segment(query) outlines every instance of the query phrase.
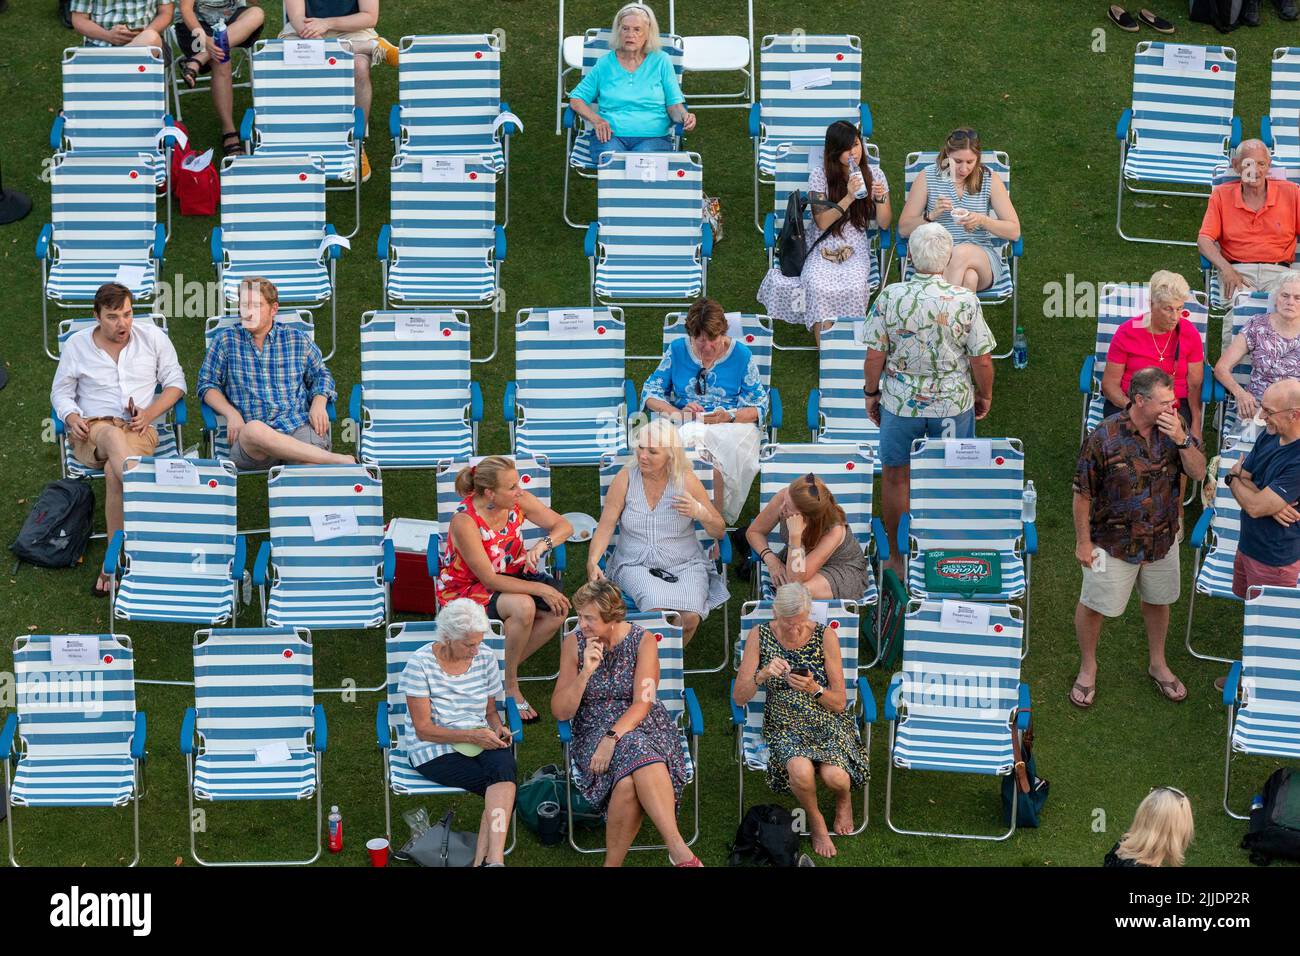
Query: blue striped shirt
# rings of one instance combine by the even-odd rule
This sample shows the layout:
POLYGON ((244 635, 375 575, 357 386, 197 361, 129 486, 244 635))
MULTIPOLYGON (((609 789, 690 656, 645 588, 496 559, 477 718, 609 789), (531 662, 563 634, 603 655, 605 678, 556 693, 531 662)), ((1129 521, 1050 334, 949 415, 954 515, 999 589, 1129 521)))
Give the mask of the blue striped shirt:
POLYGON ((201 402, 209 389, 218 388, 246 421, 260 421, 285 434, 290 434, 308 422, 309 403, 316 395, 323 395, 330 401, 337 397, 334 380, 324 363, 320 350, 304 331, 274 322, 259 352, 251 334, 238 324, 216 332, 199 372, 198 393, 201 402))
MULTIPOLYGON (((432 723, 440 727, 459 730, 487 728, 486 712, 488 700, 502 694, 504 689, 500 666, 492 649, 483 641, 466 672, 460 675, 447 675, 434 653, 434 644, 427 645, 411 655, 402 674, 399 685, 400 692, 409 697, 428 698, 432 723)), ((453 751, 451 744, 419 740, 408 710, 403 741, 411 766, 416 767, 453 751)))

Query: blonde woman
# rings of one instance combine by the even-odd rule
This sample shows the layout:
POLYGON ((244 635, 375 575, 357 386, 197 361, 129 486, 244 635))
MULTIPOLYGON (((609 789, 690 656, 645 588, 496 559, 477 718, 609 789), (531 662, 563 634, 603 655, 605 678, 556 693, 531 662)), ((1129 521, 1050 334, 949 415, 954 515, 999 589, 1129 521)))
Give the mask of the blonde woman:
POLYGON ((690 467, 678 429, 667 419, 655 419, 639 430, 635 437, 635 456, 614 478, 588 552, 588 577, 595 582, 607 576, 642 610, 672 610, 681 614, 684 644, 690 641, 701 620, 728 599, 727 585, 705 553, 694 529, 697 520, 711 537, 721 538, 726 525, 690 467), (618 527, 619 540, 604 572, 598 564, 618 527))
POLYGON ((1138 807, 1132 825, 1105 857, 1103 867, 1140 867, 1183 866, 1187 848, 1194 836, 1194 825, 1190 802, 1184 792, 1172 787, 1160 787, 1152 790, 1138 807))

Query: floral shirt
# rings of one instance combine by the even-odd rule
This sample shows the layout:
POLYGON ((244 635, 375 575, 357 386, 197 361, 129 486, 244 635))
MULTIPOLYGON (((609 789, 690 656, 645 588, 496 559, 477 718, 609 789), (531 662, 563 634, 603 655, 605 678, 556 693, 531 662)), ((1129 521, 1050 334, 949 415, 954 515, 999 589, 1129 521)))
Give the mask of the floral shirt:
POLYGON ((881 406, 895 416, 941 418, 961 415, 973 407, 975 394, 968 357, 991 353, 996 343, 985 322, 976 294, 948 283, 939 275, 918 274, 908 281, 891 284, 878 296, 865 323, 865 341, 868 347, 885 353, 886 363, 881 382, 881 406))
POLYGON ((1263 313, 1254 317, 1243 330, 1252 365, 1248 391, 1258 401, 1269 386, 1284 378, 1300 378, 1300 336, 1289 339, 1280 335, 1270 322, 1268 313, 1263 313))
MULTIPOLYGON (((519 574, 525 566, 526 552, 519 532, 524 521, 522 512, 513 509, 509 512, 505 526, 499 531, 493 530, 476 510, 471 496, 463 500, 464 510, 476 523, 485 552, 496 574, 519 574)), ((486 606, 493 593, 478 579, 464 558, 457 550, 449 530, 440 575, 435 584, 442 604, 458 598, 468 598, 486 606)))
POLYGON ((642 408, 650 397, 661 399, 680 409, 692 402, 697 402, 708 411, 720 408, 729 410, 752 406, 758 408, 761 421, 766 415, 769 399, 768 390, 762 383, 756 362, 747 346, 732 339, 726 354, 719 358, 701 379, 702 365, 690 347, 688 338, 683 336, 673 340, 657 368, 646 380, 641 396, 642 408))

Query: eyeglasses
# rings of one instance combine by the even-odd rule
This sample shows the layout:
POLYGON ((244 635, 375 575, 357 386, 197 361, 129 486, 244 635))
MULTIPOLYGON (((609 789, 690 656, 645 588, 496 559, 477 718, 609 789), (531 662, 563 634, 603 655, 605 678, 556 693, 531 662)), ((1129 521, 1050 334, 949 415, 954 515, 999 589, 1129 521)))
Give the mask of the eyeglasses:
POLYGON ((820 500, 820 491, 816 482, 815 476, 810 472, 805 477, 809 492, 815 500, 820 500))
POLYGON ((1266 420, 1273 416, 1283 412, 1300 410, 1295 407, 1289 407, 1270 411, 1262 406, 1261 405, 1260 410, 1266 420))
POLYGON ((697 396, 702 397, 706 394, 707 388, 707 371, 702 365, 695 378, 695 384, 697 396))

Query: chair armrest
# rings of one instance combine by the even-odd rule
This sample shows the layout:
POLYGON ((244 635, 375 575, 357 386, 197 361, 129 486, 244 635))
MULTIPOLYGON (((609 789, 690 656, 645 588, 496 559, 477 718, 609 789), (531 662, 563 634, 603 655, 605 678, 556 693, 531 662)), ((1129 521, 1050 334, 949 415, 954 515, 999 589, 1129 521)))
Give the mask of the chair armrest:
POLYGON ((875 699, 867 679, 859 675, 856 681, 859 700, 862 705, 862 725, 873 724, 877 719, 877 707, 875 699))
POLYGON ((1232 663, 1224 685, 1222 699, 1225 707, 1232 707, 1237 699, 1242 669, 1242 661, 1236 661, 1232 663))
POLYGON ((1016 723, 1017 729, 1023 732, 1029 729, 1032 716, 1032 709, 1029 684, 1023 682, 1019 684, 1016 723))
POLYGON ((1116 126, 1116 138, 1122 141, 1126 140, 1128 136, 1133 112, 1131 108, 1126 108, 1121 114, 1116 126))
POLYGON ((1038 552, 1038 540, 1035 521, 1023 522, 1023 531, 1025 552, 1029 555, 1036 555, 1038 552))
POLYGON ((325 713, 323 705, 317 704, 312 708, 313 720, 313 749, 318 753, 322 754, 326 752, 328 741, 328 731, 325 713))
POLYGON ((909 546, 910 528, 910 511, 904 513, 900 518, 896 534, 897 541, 901 552, 907 554, 910 550, 909 546))
POLYGON ((571 106, 566 105, 563 112, 562 119, 562 129, 574 129, 576 125, 577 117, 571 106))
POLYGON ((562 576, 564 571, 567 570, 567 550, 565 542, 552 549, 552 565, 558 576, 562 576))
POLYGON ((436 534, 431 534, 428 539, 426 550, 426 568, 429 575, 430 579, 436 581, 440 572, 440 536, 436 534))
POLYGON ((750 138, 756 138, 760 136, 761 132, 761 117, 762 105, 760 100, 751 105, 748 120, 748 130, 750 138))
POLYGON ((182 755, 191 755, 194 750, 194 740, 196 721, 196 711, 194 707, 187 707, 184 713, 179 739, 179 750, 182 755))
MULTIPOLYGON (((506 121, 500 128, 500 132, 505 136, 512 136, 518 134, 520 130, 513 121, 506 121)), ((506 114, 512 112, 508 101, 501 101, 499 104, 499 114, 506 114)))
POLYGON ((1260 138, 1271 151, 1274 147, 1274 143, 1271 126, 1271 116, 1266 114, 1260 118, 1260 138))
POLYGON ((557 734, 562 744, 569 744, 572 739, 572 732, 570 722, 566 720, 557 721, 557 734))
POLYGON ((52 406, 51 409, 51 418, 54 424, 54 428, 56 437, 66 435, 66 426, 64 422, 58 418, 52 406))
POLYGON ((783 423, 783 406, 779 390, 776 386, 772 386, 769 390, 769 400, 770 404, 769 417, 770 426, 775 429, 781 428, 783 423))
POLYGON ((1222 403, 1226 401, 1227 395, 1226 389, 1216 378, 1213 383, 1212 394, 1212 400, 1217 403, 1222 403))
MULTIPOLYGON (((679 144, 684 135, 684 124, 680 122, 673 122, 670 133, 672 139, 675 143, 679 144)), ((682 107, 687 106, 683 100, 682 107)))
POLYGON ((391 745, 391 737, 388 724, 389 714, 389 705, 387 700, 382 700, 377 703, 375 721, 375 731, 377 743, 381 750, 387 750, 391 745))
POLYGON ((351 391, 349 401, 349 417, 359 425, 361 418, 362 385, 356 382, 351 391))
POLYGON ((713 249, 713 230, 708 222, 701 223, 701 255, 706 259, 712 257, 713 249))
POLYGON ((724 566, 730 564, 732 560, 732 546, 730 536, 724 532, 723 536, 719 540, 719 559, 724 566))
POLYGON ((876 545, 877 553, 878 558, 883 561, 889 561, 891 553, 887 534, 881 518, 873 516, 871 520, 872 535, 876 545))
POLYGON ((157 223, 155 226, 154 239, 152 249, 152 258, 159 260, 163 260, 165 253, 167 240, 165 223, 157 223))
POLYGON ((507 256, 507 244, 505 231, 503 226, 498 224, 494 230, 495 234, 494 253, 495 261, 500 262, 506 261, 507 256))
POLYGON ((354 106, 354 115, 353 134, 357 142, 363 142, 366 134, 366 128, 365 115, 362 109, 354 106))
POLYGON ((131 757, 135 760, 144 760, 146 756, 147 721, 145 712, 137 712, 134 716, 134 725, 131 743, 131 757))
POLYGON ((729 681, 728 701, 730 709, 730 714, 732 725, 737 727, 743 725, 745 721, 745 709, 734 702, 734 694, 736 682, 734 678, 729 681))
POLYGON ((864 139, 869 139, 873 129, 873 117, 869 105, 864 102, 859 104, 859 112, 861 133, 864 139))
POLYGON ((1023 257, 1023 252, 1024 240, 1023 235, 1015 239, 1011 244, 1011 253, 1012 257, 1017 258, 1023 257))
POLYGON ((503 398, 503 420, 508 423, 516 421, 516 403, 517 383, 514 381, 509 381, 506 385, 503 398))
POLYGON ((42 228, 39 234, 35 247, 35 259, 42 260, 48 258, 50 245, 53 233, 52 224, 47 223, 42 228))
POLYGON ((480 383, 471 379, 470 386, 470 413, 471 421, 478 422, 482 421, 484 412, 484 405, 480 383))
POLYGON ((260 546, 255 561, 253 571, 253 583, 259 587, 264 586, 266 582, 271 550, 270 541, 263 541, 260 546))
MULTIPOLYGON (((344 246, 341 244, 331 244, 326 251, 326 256, 332 260, 340 260, 344 246)), ((338 235, 337 230, 332 224, 327 223, 325 226, 325 236, 331 236, 338 235)), ((344 242, 348 241, 345 238, 344 242)))
POLYGON ((906 259, 908 247, 908 237, 902 235, 901 232, 897 232, 897 226, 895 230, 896 237, 897 255, 900 260, 906 259))
POLYGON ((523 742, 523 724, 519 714, 517 702, 511 695, 506 695, 504 708, 506 713, 507 726, 516 742, 523 742))
POLYGON ((391 224, 384 224, 380 230, 377 242, 377 258, 381 261, 385 262, 388 260, 391 241, 391 224))
POLYGON ((1240 118, 1234 116, 1231 121, 1231 130, 1229 146, 1233 148, 1240 144, 1242 137, 1242 124, 1240 118))
POLYGON ((1204 362, 1203 379, 1201 391, 1201 400, 1204 405, 1208 405, 1211 401, 1213 397, 1215 380, 1213 373, 1213 365, 1208 362, 1204 362))
POLYGON ((624 380, 624 402, 627 416, 632 415, 639 407, 639 395, 632 380, 629 378, 624 380))
POLYGON ((893 244, 893 230, 891 229, 882 230, 880 234, 881 250, 889 250, 893 244))
POLYGON ((1188 540, 1189 547, 1199 549, 1204 546, 1206 535, 1214 517, 1216 511, 1211 507, 1203 510, 1194 527, 1188 540))
POLYGON ((596 221, 589 224, 584 238, 584 255, 588 258, 594 258, 596 255, 599 231, 599 222, 596 221))
POLYGON ((1085 395, 1091 395, 1093 384, 1093 375, 1096 358, 1095 354, 1089 354, 1085 359, 1081 365, 1078 378, 1078 388, 1079 392, 1085 395))
POLYGON ((389 117, 389 128, 390 136, 395 139, 400 136, 401 131, 400 112, 400 104, 394 103, 390 110, 389 117))
POLYGON ((188 421, 188 416, 187 405, 183 397, 173 407, 174 422, 178 425, 185 425, 188 421))
POLYGON ((245 572, 247 560, 247 541, 244 535, 240 534, 236 536, 235 552, 232 565, 231 576, 231 580, 236 581, 241 581, 245 572))
POLYGON ((49 143, 51 150, 58 152, 62 146, 63 130, 66 123, 66 118, 63 113, 59 113, 55 118, 52 124, 49 136, 49 143))
POLYGON ((118 569, 124 540, 124 531, 120 529, 115 531, 106 551, 102 567, 103 574, 114 575, 118 569))
POLYGON ((892 677, 887 689, 884 704, 884 716, 886 721, 892 722, 897 720, 897 697, 901 691, 903 676, 900 672, 892 677))
POLYGON ((3 726, 0 730, 0 761, 7 761, 11 758, 18 721, 17 712, 11 712, 7 717, 3 726))
POLYGON ((688 724, 691 735, 697 737, 703 736, 704 728, 704 722, 699 702, 693 689, 685 688, 684 695, 688 718, 688 724))
POLYGON ((331 398, 332 399, 327 399, 326 409, 327 417, 330 422, 334 422, 336 419, 336 409, 335 400, 331 398))
POLYGON ((214 433, 218 425, 215 411, 205 402, 201 401, 200 406, 201 419, 203 424, 203 430, 214 433))
POLYGON ((812 388, 809 393, 806 409, 806 421, 810 434, 810 441, 815 441, 820 422, 819 408, 820 402, 820 388, 812 388))
POLYGON ((774 249, 777 236, 775 230, 775 212, 768 212, 764 218, 763 233, 763 245, 765 250, 770 250, 774 249))
POLYGON ((246 142, 252 140, 254 132, 255 118, 255 109, 249 106, 244 113, 240 123, 239 136, 241 140, 246 142))
POLYGON ((212 229, 210 237, 210 250, 211 260, 214 265, 221 265, 224 260, 223 235, 222 227, 217 226, 212 229))
POLYGON ((383 542, 383 556, 382 567, 383 579, 385 583, 391 583, 395 577, 395 547, 391 538, 385 538, 383 542))
POLYGON ((1212 263, 1203 255, 1199 255, 1200 267, 1202 271, 1210 272, 1213 268, 1212 263))

